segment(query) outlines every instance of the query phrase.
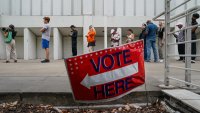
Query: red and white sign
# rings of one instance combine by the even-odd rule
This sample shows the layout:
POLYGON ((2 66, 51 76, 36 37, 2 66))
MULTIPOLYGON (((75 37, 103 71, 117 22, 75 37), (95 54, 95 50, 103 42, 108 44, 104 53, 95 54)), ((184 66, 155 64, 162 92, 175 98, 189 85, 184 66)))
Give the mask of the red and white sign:
POLYGON ((143 55, 144 57, 143 50, 143 40, 138 41, 124 45, 118 47, 110 48, 103 50, 93 52, 75 57, 69 58, 65 60, 67 70, 71 84, 73 95, 75 100, 81 102, 90 102, 107 101, 116 99, 121 97, 129 93, 136 87, 144 84, 145 80, 144 60, 143 55))

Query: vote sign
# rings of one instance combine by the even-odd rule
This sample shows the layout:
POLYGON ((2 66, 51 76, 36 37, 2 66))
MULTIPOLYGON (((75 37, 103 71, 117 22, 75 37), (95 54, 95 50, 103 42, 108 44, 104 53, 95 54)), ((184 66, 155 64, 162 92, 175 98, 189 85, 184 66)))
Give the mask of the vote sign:
POLYGON ((81 55, 76 57, 69 58, 65 60, 67 70, 72 88, 73 94, 75 100, 81 102, 90 102, 107 101, 116 99, 121 97, 129 93, 136 87, 145 83, 145 78, 144 62, 143 53, 143 41, 141 40, 139 41, 123 45, 118 47, 110 48, 86 54, 81 55))

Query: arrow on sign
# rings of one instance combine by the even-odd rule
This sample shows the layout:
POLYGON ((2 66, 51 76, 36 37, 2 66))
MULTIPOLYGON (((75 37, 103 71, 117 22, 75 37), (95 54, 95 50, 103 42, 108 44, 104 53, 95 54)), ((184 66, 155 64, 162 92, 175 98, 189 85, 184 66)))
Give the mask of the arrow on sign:
POLYGON ((117 69, 107 72, 91 76, 90 76, 87 74, 83 80, 81 82, 82 85, 89 89, 90 89, 91 86, 96 86, 102 84, 103 84, 117 80, 124 78, 137 73, 138 71, 138 63, 135 63, 130 65, 117 69))

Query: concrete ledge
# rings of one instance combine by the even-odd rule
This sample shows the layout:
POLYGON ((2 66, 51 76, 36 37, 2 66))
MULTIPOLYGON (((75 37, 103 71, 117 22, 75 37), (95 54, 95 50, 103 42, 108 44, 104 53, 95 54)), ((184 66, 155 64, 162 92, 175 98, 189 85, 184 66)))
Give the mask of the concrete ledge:
MULTIPOLYGON (((0 93, 0 103, 18 101, 22 101, 23 103, 36 104, 48 104, 56 106, 77 106, 86 105, 90 105, 90 104, 77 103, 73 100, 73 97, 71 93, 50 93, 41 93, 37 92, 39 93, 0 93)), ((114 101, 103 103, 99 103, 95 104, 96 105, 105 104, 119 104, 136 103, 146 103, 147 101, 146 93, 145 91, 141 91, 139 92, 134 92, 119 99, 114 101)), ((149 91, 148 94, 148 101, 151 102, 155 101, 157 98, 161 98, 162 97, 162 93, 159 91, 149 91)), ((91 105, 95 105, 94 104, 92 104, 91 105)))

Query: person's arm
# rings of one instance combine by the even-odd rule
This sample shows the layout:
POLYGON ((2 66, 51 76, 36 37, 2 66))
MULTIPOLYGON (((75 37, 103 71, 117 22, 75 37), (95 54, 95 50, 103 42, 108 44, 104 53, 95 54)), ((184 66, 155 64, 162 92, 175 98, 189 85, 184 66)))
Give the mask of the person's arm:
POLYGON ((135 39, 135 35, 133 33, 131 36, 132 41, 133 40, 135 39))
POLYGON ((149 31, 149 27, 147 26, 145 31, 145 35, 148 35, 149 31))
POLYGON ((75 31, 72 33, 72 37, 77 37, 78 33, 79 32, 75 31))
POLYGON ((40 33, 41 31, 42 33, 46 31, 48 28, 47 24, 46 26, 45 24, 44 27, 40 29, 40 33))
POLYGON ((87 34, 90 36, 94 36, 96 34, 95 31, 91 31, 87 34))
POLYGON ((4 37, 7 37, 8 36, 8 32, 4 32, 4 37))
POLYGON ((174 33, 173 32, 173 36, 176 38, 178 38, 178 35, 174 33))
POLYGON ((118 34, 115 38, 116 41, 119 41, 120 39, 120 35, 118 34))
POLYGON ((192 27, 192 32, 195 32, 198 27, 194 27, 193 29, 192 27))

